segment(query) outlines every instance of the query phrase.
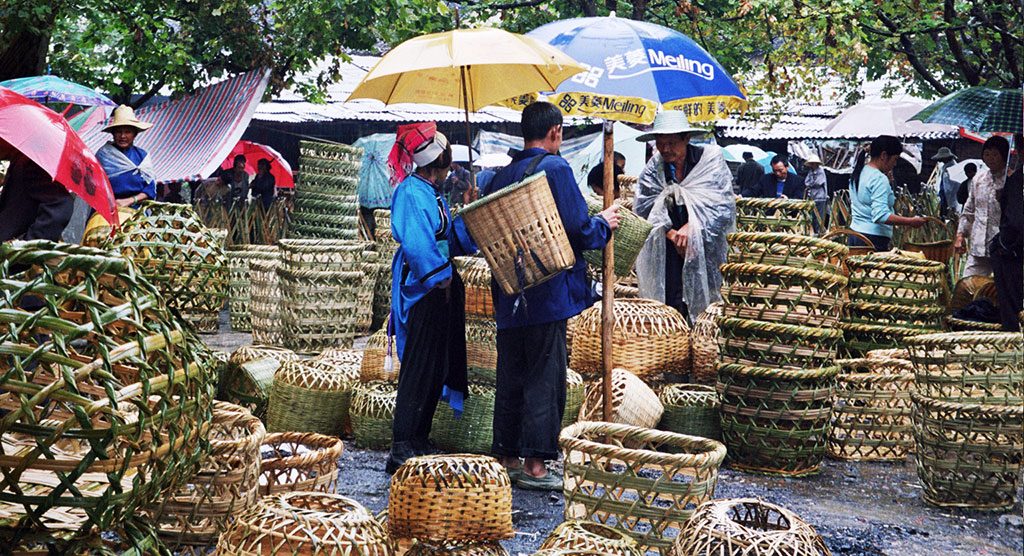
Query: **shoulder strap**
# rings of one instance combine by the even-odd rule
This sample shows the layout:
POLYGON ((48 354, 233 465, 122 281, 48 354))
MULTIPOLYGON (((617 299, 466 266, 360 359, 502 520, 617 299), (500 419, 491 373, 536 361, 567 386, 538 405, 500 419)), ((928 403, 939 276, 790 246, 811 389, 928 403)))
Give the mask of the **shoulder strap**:
POLYGON ((539 166, 543 159, 552 154, 545 152, 545 153, 535 156, 530 162, 527 166, 523 174, 520 178, 521 179, 533 174, 539 166))

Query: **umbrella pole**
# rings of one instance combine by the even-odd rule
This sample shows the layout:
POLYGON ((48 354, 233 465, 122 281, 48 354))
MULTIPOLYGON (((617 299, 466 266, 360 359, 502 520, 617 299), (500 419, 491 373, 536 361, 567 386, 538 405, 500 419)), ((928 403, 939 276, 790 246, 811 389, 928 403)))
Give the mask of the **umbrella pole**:
MULTIPOLYGON (((613 422, 612 386, 613 353, 612 336, 615 324, 615 317, 613 312, 615 275, 614 270, 614 233, 613 231, 604 249, 602 276, 602 339, 601 344, 603 367, 603 413, 605 422, 613 422)), ((615 195, 614 172, 614 151, 613 122, 605 121, 603 125, 604 151, 603 156, 604 169, 603 182, 603 206, 607 209, 614 201, 615 195)))
POLYGON ((465 125, 469 166, 470 177, 469 190, 469 198, 474 200, 477 196, 476 189, 475 174, 473 168, 473 164, 471 140, 471 131, 469 115, 469 106, 466 70, 466 66, 460 66, 462 86, 465 121, 465 125))

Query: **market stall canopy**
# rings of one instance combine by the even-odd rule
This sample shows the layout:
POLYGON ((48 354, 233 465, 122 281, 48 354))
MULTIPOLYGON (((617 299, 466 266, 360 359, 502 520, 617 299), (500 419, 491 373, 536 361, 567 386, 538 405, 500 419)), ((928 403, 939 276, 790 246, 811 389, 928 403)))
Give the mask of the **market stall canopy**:
POLYGON ((927 101, 918 99, 910 100, 877 99, 859 103, 847 109, 825 126, 824 131, 832 136, 850 139, 869 139, 882 135, 887 135, 903 138, 916 138, 925 137, 935 133, 956 134, 956 126, 925 123, 909 120, 928 105, 927 101))
POLYGON ((970 87, 946 96, 913 115, 911 119, 923 122, 953 125, 975 132, 988 132, 1021 133, 1024 128, 1024 92, 1021 88, 1011 89, 993 89, 985 87, 970 87))
POLYGON ((85 106, 117 106, 111 99, 91 88, 51 75, 37 76, 13 79, 0 82, 0 86, 6 87, 32 100, 42 103, 64 103, 85 106))
POLYGON ((279 152, 269 146, 248 141, 238 141, 235 146, 220 165, 221 170, 232 168, 234 159, 238 155, 243 155, 246 159, 245 171, 249 174, 257 174, 257 164, 260 159, 270 159, 270 173, 274 176, 276 188, 295 188, 293 172, 290 165, 279 152))

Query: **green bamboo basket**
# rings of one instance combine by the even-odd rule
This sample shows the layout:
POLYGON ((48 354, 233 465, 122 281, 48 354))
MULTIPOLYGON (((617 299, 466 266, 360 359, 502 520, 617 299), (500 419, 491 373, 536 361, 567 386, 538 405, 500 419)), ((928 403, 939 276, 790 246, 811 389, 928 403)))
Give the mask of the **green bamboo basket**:
POLYGON ((358 230, 346 228, 342 229, 324 226, 307 222, 300 219, 289 221, 288 230, 288 237, 293 238, 316 239, 327 239, 353 241, 359 238, 358 230))
POLYGON ((363 275, 356 294, 356 299, 358 304, 355 321, 357 333, 361 335, 367 334, 371 329, 373 321, 373 307, 375 292, 378 276, 384 267, 379 261, 379 254, 375 251, 364 251, 361 269, 363 275))
MULTIPOLYGON (((621 219, 619 225, 614 234, 614 251, 615 255, 614 270, 616 276, 625 277, 630 275, 633 270, 633 266, 653 227, 650 223, 630 210, 620 206, 619 215, 621 219)), ((596 272, 600 272, 603 267, 603 250, 588 250, 583 253, 584 259, 596 272)), ((599 213, 603 210, 603 202, 593 197, 587 196, 588 215, 592 217, 599 213)))
POLYGON ((720 366, 717 388, 720 399, 722 441, 727 445, 731 466, 739 469, 775 475, 802 476, 817 473, 825 455, 828 429, 832 415, 838 366, 801 369, 782 369, 748 366, 729 363, 720 366))
POLYGON ((934 399, 951 402, 1021 406, 1024 402, 1024 337, 1020 333, 1006 332, 950 332, 915 336, 905 340, 910 360, 913 364, 917 390, 921 394, 934 399))
POLYGON ((392 442, 392 423, 394 416, 397 393, 397 385, 387 382, 371 382, 358 384, 354 388, 350 411, 354 437, 356 445, 362 448, 380 450, 389 449, 392 442))
POLYGON ((351 430, 350 409, 353 385, 358 381, 358 363, 337 363, 330 360, 321 359, 285 362, 273 377, 267 413, 267 429, 271 432, 291 431, 313 432, 340 437, 351 430))
POLYGON ((586 387, 582 375, 571 369, 567 369, 566 376, 566 402, 562 417, 561 426, 563 429, 577 421, 580 410, 584 402, 586 394, 586 387))
POLYGON ((364 252, 372 248, 372 244, 364 241, 284 239, 278 242, 281 252, 282 268, 293 271, 324 271, 355 272, 360 271, 365 259, 364 252))
POLYGON ((250 261, 254 259, 274 259, 279 257, 277 247, 268 245, 236 245, 226 251, 229 270, 228 292, 230 323, 232 330, 239 331, 251 331, 251 324, 249 308, 252 291, 250 261))
POLYGON ((230 356, 226 370, 219 385, 218 394, 219 399, 242 406, 261 419, 265 416, 274 374, 284 362, 297 360, 300 356, 289 350, 272 346, 253 345, 240 347, 230 356))
POLYGON ((721 290, 723 301, 722 316, 814 327, 833 327, 840 318, 845 299, 847 280, 841 273, 758 263, 725 263, 721 268, 723 283, 721 290))
POLYGON ((950 296, 945 264, 888 252, 859 256, 851 256, 846 260, 850 273, 850 300, 888 304, 918 306, 944 306, 950 296))
POLYGON ((927 329, 893 325, 882 325, 842 322, 837 323, 837 328, 843 332, 843 342, 839 351, 841 356, 847 358, 856 358, 863 357, 870 351, 896 349, 904 347, 906 339, 912 336, 929 333, 939 333, 941 329, 927 329))
POLYGON ((838 359, 841 371, 837 376, 836 396, 831 427, 828 436, 827 447, 829 456, 836 459, 856 461, 903 461, 913 447, 910 394, 914 378, 909 361, 889 358, 838 359))
POLYGON ((808 200, 760 198, 736 198, 736 229, 740 232, 783 232, 809 236, 813 235, 813 221, 815 209, 814 201, 808 200))
POLYGON ((658 428, 666 431, 717 440, 721 440, 721 433, 718 394, 713 386, 693 384, 673 384, 665 387, 659 396, 665 410, 658 428))
POLYGON ((435 411, 431 429, 430 439, 440 448, 448 452, 461 453, 490 454, 492 449, 495 390, 493 385, 469 383, 469 395, 465 398, 462 416, 456 418, 451 407, 445 403, 440 403, 435 411))
POLYGON ((283 301, 281 311, 282 345, 301 353, 315 353, 331 347, 351 347, 357 334, 357 317, 359 310, 358 294, 365 277, 361 271, 340 271, 289 270, 281 268, 278 272, 283 301))
POLYGON ((837 347, 844 335, 840 329, 814 327, 723 317, 719 321, 720 336, 719 341, 720 363, 725 364, 733 363, 742 365, 799 369, 829 366, 835 357, 837 347))
POLYGON ((250 321, 253 343, 267 345, 281 345, 283 341, 283 331, 281 321, 282 296, 277 271, 280 266, 280 259, 255 259, 250 261, 250 270, 251 292, 249 307, 250 321))
POLYGON ((844 273, 843 262, 849 254, 849 246, 825 239, 790 233, 766 232, 737 232, 728 235, 729 250, 728 255, 728 262, 778 266, 833 273, 844 273))

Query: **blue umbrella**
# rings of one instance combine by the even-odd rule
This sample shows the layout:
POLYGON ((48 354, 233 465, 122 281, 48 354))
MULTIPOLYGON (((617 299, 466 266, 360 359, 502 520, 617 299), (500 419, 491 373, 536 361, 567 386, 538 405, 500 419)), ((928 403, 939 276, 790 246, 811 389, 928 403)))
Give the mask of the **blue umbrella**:
POLYGON ((64 103, 85 106, 116 106, 114 102, 102 94, 88 87, 51 75, 46 75, 6 80, 0 83, 0 86, 4 86, 40 103, 64 103))

